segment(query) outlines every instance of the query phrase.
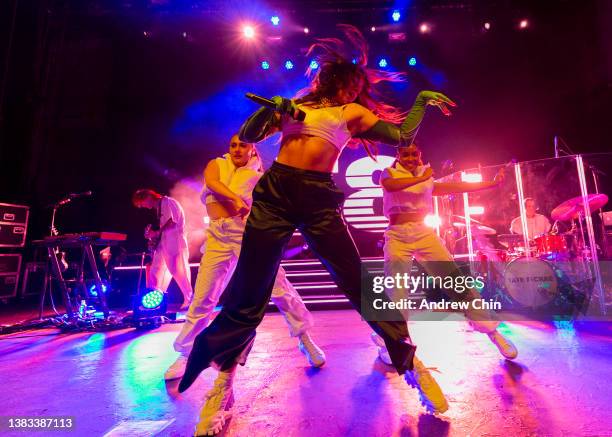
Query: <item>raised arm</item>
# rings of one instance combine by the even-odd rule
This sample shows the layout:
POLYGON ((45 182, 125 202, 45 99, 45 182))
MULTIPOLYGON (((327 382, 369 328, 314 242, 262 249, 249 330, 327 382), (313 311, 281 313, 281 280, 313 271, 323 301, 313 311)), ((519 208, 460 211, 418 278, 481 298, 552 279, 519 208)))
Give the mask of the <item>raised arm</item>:
POLYGON ((435 182, 434 185, 433 195, 436 196, 460 193, 466 193, 480 191, 498 187, 503 181, 505 177, 505 172, 503 166, 496 175, 493 181, 473 182, 455 182, 443 183, 435 182))
POLYGON ((370 111, 362 107, 364 111, 355 111, 353 117, 349 117, 349 129, 354 137, 380 142, 394 146, 409 145, 413 142, 416 136, 421 122, 424 116, 427 105, 437 105, 445 115, 451 115, 446 105, 457 106, 454 102, 444 95, 440 93, 432 91, 421 91, 418 95, 411 109, 403 123, 399 126, 381 120, 370 111))
POLYGON ((280 127, 280 121, 282 114, 288 114, 294 117, 298 111, 298 109, 293 101, 279 96, 275 96, 271 99, 277 104, 275 109, 263 107, 258 110, 247 119, 242 126, 239 132, 239 137, 240 141, 251 143, 256 143, 261 141, 267 137, 279 131, 280 127))
POLYGON ((392 192, 397 191, 416 185, 425 181, 429 179, 433 176, 433 171, 429 168, 427 168, 422 176, 412 177, 394 178, 390 176, 386 169, 383 173, 381 180, 381 184, 385 190, 392 192))

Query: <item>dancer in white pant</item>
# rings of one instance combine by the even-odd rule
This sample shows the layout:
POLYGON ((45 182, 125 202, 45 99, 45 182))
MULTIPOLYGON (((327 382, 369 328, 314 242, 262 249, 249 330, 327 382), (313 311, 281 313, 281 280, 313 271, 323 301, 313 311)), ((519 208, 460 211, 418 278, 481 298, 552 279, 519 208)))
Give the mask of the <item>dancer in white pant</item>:
MULTIPOLYGON (((239 255, 247 216, 252 203, 252 190, 263 173, 262 165, 255 148, 252 144, 240 142, 236 134, 231 140, 228 154, 210 161, 204 173, 206 187, 202 195, 202 200, 205 204, 211 221, 207 233, 207 238, 196 281, 194 298, 187 313, 185 323, 174 343, 175 350, 181 354, 164 375, 167 380, 181 377, 195 338, 210 322, 213 311, 235 268, 239 255)), ((321 367, 325 362, 325 354, 314 342, 308 332, 313 324, 312 316, 305 306, 296 290, 287 279, 283 268, 279 267, 273 289, 271 298, 286 319, 291 336, 299 338, 299 348, 313 367, 321 367)))
POLYGON ((145 236, 151 241, 156 241, 155 247, 150 268, 147 273, 146 286, 166 292, 172 278, 176 281, 183 295, 183 303, 180 310, 187 309, 193 294, 193 289, 191 283, 191 275, 188 262, 189 254, 185 231, 185 220, 183 210, 179 202, 170 197, 161 195, 151 189, 140 189, 133 194, 132 203, 138 208, 143 208, 155 210, 159 221, 159 230, 146 229, 145 236))
MULTIPOLYGON (((385 233, 384 256, 385 276, 402 275, 411 271, 413 257, 421 263, 429 276, 445 276, 457 274, 458 268, 453 262, 453 258, 433 229, 424 223, 425 215, 430 212, 432 204, 432 196, 477 191, 495 187, 503 181, 504 173, 502 169, 492 182, 469 183, 434 183, 432 168, 422 165, 421 152, 414 143, 406 147, 399 147, 395 163, 381 174, 381 184, 383 188, 383 212, 391 222, 385 233)), ((474 329, 487 335, 506 359, 513 359, 518 355, 514 345, 497 331, 499 323, 495 314, 487 310, 470 309, 465 313, 474 329)), ((384 344, 374 332, 372 336, 379 349, 379 356, 383 362, 391 363, 384 344)), ((394 300, 406 298, 406 288, 394 288, 389 295, 394 300)), ((479 297, 479 293, 472 289, 468 289, 461 294, 461 299, 469 301, 479 297)))

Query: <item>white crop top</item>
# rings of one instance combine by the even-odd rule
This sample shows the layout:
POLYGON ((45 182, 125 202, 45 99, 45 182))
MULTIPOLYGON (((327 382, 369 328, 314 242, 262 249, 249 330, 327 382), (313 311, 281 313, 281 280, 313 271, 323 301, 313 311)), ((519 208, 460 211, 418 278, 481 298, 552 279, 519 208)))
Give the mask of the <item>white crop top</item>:
MULTIPOLYGON (((219 180, 229 188, 234 193, 240 197, 250 208, 252 204, 252 191, 263 173, 259 171, 260 165, 260 160, 256 157, 252 157, 245 166, 236 168, 228 152, 223 157, 215 158, 219 168, 219 180)), ((220 201, 211 190, 204 186, 201 196, 202 202, 206 204, 220 201)))
MULTIPOLYGON (((383 189, 383 213, 388 219, 392 213, 427 213, 431 211, 432 205, 432 195, 435 181, 431 178, 425 181, 398 191, 390 191, 383 189)), ((387 168, 382 172, 380 182, 387 178, 394 178, 417 177, 423 174, 426 169, 430 165, 421 166, 417 167, 414 174, 407 170, 398 161, 392 166, 387 168)))
POLYGON ((343 116, 344 106, 339 106, 316 108, 301 104, 297 107, 305 112, 306 116, 304 121, 298 121, 286 116, 282 116, 281 127, 282 135, 309 135, 319 137, 324 139, 331 143, 340 151, 345 147, 351 138, 346 121, 343 116))

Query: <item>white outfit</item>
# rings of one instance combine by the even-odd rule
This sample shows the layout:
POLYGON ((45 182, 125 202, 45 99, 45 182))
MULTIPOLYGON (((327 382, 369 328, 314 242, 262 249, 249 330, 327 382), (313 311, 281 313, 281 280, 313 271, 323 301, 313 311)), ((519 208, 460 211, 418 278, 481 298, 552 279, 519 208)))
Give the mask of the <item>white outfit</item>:
MULTIPOLYGON (((433 229, 422 222, 409 222, 402 224, 389 226, 386 230, 384 236, 384 267, 386 276, 393 276, 411 272, 413 258, 421 263, 429 276, 446 276, 458 271, 453 258, 433 229), (444 261, 444 263, 431 263, 427 261, 444 261)), ((426 213, 430 211, 432 205, 431 201, 434 184, 433 177, 426 181, 394 192, 389 192, 383 188, 383 209, 387 217, 392 213, 403 212, 426 213)), ((495 331, 499 323, 494 313, 484 310, 468 310, 465 315, 470 319, 472 325, 477 331, 488 333, 495 331)), ((421 176, 425 170, 424 166, 418 167, 414 175, 396 162, 394 167, 387 168, 381 175, 381 181, 390 177, 396 178, 421 176)), ((406 288, 392 290, 390 294, 391 299, 395 300, 405 298, 406 288)), ((480 296, 475 290, 467 290, 462 293, 469 300, 480 296)))
MULTIPOLYGON (((539 214, 535 214, 533 218, 526 217, 526 221, 528 234, 528 238, 532 239, 546 233, 551 229, 551 225, 548 219, 543 215, 539 214)), ((523 230, 521 222, 521 217, 519 216, 512 220, 510 230, 513 233, 523 235, 523 230)))
MULTIPOLYGON (((214 308, 232 276, 239 257, 246 220, 236 216, 211 221, 207 233, 205 248, 196 281, 194 298, 187 313, 185 323, 174 343, 175 350, 187 356, 192 348, 195 337, 208 326, 214 308)), ((307 332, 313 326, 313 319, 296 290, 287 279, 283 268, 279 267, 272 293, 272 299, 285 318, 292 336, 298 336, 307 332)), ((236 169, 227 153, 223 158, 217 158, 220 172, 220 180, 250 206, 252 202, 252 190, 262 174, 257 170, 259 163, 253 159, 245 166, 236 169)), ((212 193, 206 187, 201 198, 208 203, 215 201, 212 193)))
POLYGON ((316 108, 306 105, 301 104, 296 106, 301 110, 307 114, 303 121, 297 121, 286 115, 281 118, 281 128, 283 137, 291 135, 307 135, 314 136, 325 139, 336 147, 341 152, 351 139, 351 134, 348 129, 346 120, 343 113, 346 106, 337 106, 316 108))
POLYGON ((156 288, 165 292, 169 286, 170 280, 174 278, 184 297, 187 301, 191 299, 193 292, 191 284, 191 275, 188 262, 189 254, 185 231, 185 221, 183 209, 177 201, 170 197, 165 196, 161 198, 158 214, 162 231, 159 243, 153 255, 151 265, 147 279, 147 287, 156 288))

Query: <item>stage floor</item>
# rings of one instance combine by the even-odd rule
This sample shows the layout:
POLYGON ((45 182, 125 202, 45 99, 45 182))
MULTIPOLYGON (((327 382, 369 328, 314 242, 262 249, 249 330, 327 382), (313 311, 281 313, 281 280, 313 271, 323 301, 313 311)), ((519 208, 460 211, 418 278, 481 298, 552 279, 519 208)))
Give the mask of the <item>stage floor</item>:
MULTIPOLYGON (((316 326, 312 334, 327 354, 328 362, 321 370, 311 369, 296 347, 296 340, 289 337, 283 318, 277 313, 266 315, 246 366, 239 369, 235 386, 236 401, 235 416, 223 432, 228 436, 532 436, 612 436, 612 383, 612 323, 583 323, 561 329, 533 322, 503 326, 520 350, 516 362, 504 362, 484 335, 471 331, 465 322, 416 322, 410 327, 422 361, 440 371, 435 374, 451 405, 448 413, 435 417, 424 413, 415 390, 408 387, 400 377, 376 358, 376 348, 370 341, 368 328, 354 311, 315 311, 316 326)), ((164 383, 163 373, 176 356, 171 345, 180 325, 167 325, 152 331, 123 330, 105 333, 58 334, 52 329, 0 337, 1 414, 24 416, 75 415, 76 429, 71 433, 49 432, 35 435, 102 436, 121 424, 126 427, 137 421, 161 421, 147 426, 167 427, 158 433, 145 432, 145 424, 137 425, 143 434, 127 431, 112 434, 132 437, 141 435, 190 436, 197 419, 202 397, 213 382, 214 370, 206 370, 185 394, 177 394, 177 382, 164 383)), ((5 432, 1 435, 25 435, 5 432)))

